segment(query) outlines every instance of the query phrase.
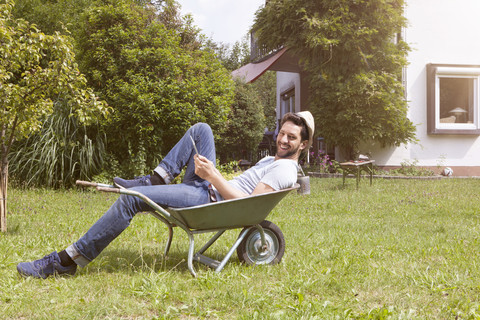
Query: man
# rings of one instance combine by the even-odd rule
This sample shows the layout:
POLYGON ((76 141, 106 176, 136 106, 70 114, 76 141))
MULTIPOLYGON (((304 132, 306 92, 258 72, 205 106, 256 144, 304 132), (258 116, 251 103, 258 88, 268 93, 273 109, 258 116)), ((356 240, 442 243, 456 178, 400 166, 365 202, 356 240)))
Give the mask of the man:
MULTIPOLYGON (((292 187, 297 180, 298 162, 301 153, 308 150, 312 143, 314 124, 312 115, 308 111, 295 114, 289 113, 283 117, 276 142, 277 150, 275 157, 265 157, 254 166, 232 180, 227 181, 215 167, 215 149, 212 131, 207 124, 201 123, 192 126, 155 169, 153 174, 131 180, 114 178, 115 183, 126 188, 131 188, 143 194, 161 206, 170 207, 188 207, 226 199, 232 199, 265 193, 292 187), (179 184, 169 184, 182 170, 186 165, 186 170, 183 182, 179 184)), ((93 226, 75 243, 58 253, 56 251, 38 260, 19 263, 16 268, 21 275, 43 278, 56 274, 75 274, 78 265, 84 267, 100 254, 102 250, 124 230, 128 227, 135 213, 152 210, 145 202, 135 196, 121 195, 117 200, 93 226)))

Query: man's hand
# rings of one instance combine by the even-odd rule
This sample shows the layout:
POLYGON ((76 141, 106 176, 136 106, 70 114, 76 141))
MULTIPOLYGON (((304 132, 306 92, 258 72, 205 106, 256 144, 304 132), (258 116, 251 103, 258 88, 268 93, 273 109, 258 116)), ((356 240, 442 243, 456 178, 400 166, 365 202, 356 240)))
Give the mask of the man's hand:
POLYGON ((221 194, 224 199, 232 199, 244 197, 248 195, 235 188, 227 182, 220 172, 216 169, 215 164, 203 156, 197 154, 194 156, 195 170, 195 174, 201 178, 211 183, 217 190, 221 194))
MULTIPOLYGON (((205 157, 201 155, 196 154, 194 157, 195 169, 195 174, 201 178, 211 183, 223 197, 225 199, 231 199, 240 198, 248 196, 248 195, 228 184, 220 172, 216 168, 214 163, 213 163, 205 157)), ((263 183, 259 183, 254 190, 251 195, 256 195, 269 192, 276 191, 271 187, 263 183)))
POLYGON ((213 181, 215 176, 221 175, 212 162, 202 155, 196 154, 194 156, 195 170, 195 174, 201 178, 210 182, 212 182, 213 181))

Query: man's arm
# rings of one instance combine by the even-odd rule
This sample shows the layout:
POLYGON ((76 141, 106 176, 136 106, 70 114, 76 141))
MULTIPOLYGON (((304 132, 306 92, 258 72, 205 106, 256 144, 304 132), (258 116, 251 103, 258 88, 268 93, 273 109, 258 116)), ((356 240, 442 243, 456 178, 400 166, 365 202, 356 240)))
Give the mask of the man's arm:
POLYGON ((256 187, 253 191, 251 195, 256 195, 271 192, 276 191, 272 187, 264 183, 260 182, 259 182, 256 187))
POLYGON ((225 200, 240 198, 248 196, 248 195, 230 185, 227 181, 221 174, 212 162, 205 157, 198 154, 194 156, 195 166, 195 174, 205 180, 209 181, 216 189, 222 196, 225 200))
MULTIPOLYGON (((200 155, 195 155, 195 173, 200 177, 210 182, 222 196, 225 200, 240 198, 249 196, 249 195, 239 190, 231 185, 227 181, 215 167, 211 161, 204 157, 200 155)), ((274 189, 267 185, 263 183, 259 183, 254 190, 251 195, 256 195, 268 192, 274 191, 274 189)))

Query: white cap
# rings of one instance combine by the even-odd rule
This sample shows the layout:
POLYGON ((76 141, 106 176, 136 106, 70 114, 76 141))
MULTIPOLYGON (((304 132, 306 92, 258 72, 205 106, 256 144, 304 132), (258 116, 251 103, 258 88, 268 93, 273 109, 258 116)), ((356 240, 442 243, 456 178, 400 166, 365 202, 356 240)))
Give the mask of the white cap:
POLYGON ((311 146, 313 144, 314 126, 314 119, 312 115, 309 111, 302 111, 295 114, 297 115, 303 119, 304 119, 308 129, 309 141, 306 150, 308 150, 311 146))

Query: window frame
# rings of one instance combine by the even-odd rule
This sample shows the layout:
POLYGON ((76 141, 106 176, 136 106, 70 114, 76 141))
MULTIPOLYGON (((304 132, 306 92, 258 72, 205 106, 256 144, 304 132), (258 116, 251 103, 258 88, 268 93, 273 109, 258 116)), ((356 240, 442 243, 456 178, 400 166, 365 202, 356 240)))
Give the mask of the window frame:
POLYGON ((428 134, 467 135, 480 135, 480 65, 466 65, 444 64, 427 64, 427 130, 428 134), (440 78, 454 78, 473 79, 473 123, 458 123, 454 124, 444 123, 440 123, 440 78))
POLYGON ((295 87, 293 87, 289 89, 284 91, 280 96, 280 120, 287 112, 291 112, 294 113, 295 111, 295 87), (285 109, 286 104, 287 105, 289 110, 285 110, 285 109))

